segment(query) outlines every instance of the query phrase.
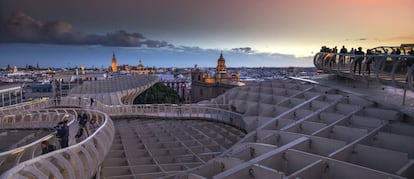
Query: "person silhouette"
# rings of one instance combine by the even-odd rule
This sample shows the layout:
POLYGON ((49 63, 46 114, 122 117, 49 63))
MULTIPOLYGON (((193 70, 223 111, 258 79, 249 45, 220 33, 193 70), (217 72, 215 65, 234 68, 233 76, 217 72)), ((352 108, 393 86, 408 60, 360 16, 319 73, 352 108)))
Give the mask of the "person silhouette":
POLYGON ((370 68, 371 65, 374 59, 372 50, 368 49, 367 48, 366 57, 367 55, 366 60, 367 58, 366 65, 366 69, 365 69, 368 75, 369 75, 371 71, 370 68))
POLYGON ((364 58, 364 52, 362 51, 362 47, 358 47, 358 49, 359 50, 355 51, 356 58, 355 56, 355 62, 353 71, 354 75, 355 73, 358 65, 358 74, 361 74, 362 62, 364 58))
POLYGON ((53 145, 49 143, 50 142, 46 140, 41 142, 42 154, 45 154, 53 151, 56 150, 56 147, 53 145))
POLYGON ((69 139, 69 129, 67 125, 67 121, 62 121, 58 123, 58 127, 56 136, 57 138, 60 143, 60 148, 63 148, 68 147, 69 139))

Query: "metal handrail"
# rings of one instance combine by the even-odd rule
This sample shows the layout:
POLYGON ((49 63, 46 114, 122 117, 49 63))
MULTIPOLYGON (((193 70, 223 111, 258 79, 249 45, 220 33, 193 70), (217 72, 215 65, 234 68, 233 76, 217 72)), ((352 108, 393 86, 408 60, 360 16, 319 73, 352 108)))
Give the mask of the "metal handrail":
MULTIPOLYGON (((27 160, 37 157, 39 153, 35 153, 37 152, 41 142, 45 140, 54 140, 55 138, 56 131, 54 131, 49 134, 43 137, 28 144, 19 147, 14 149, 3 152, 0 153, 0 164, 4 164, 2 163, 6 161, 13 161, 13 165, 1 165, 0 171, 4 171, 13 167, 27 160), (21 157, 26 156, 26 159, 21 157)), ((73 124, 76 120, 76 119, 75 115, 59 113, 63 115, 64 116, 56 116, 56 119, 52 120, 61 121, 62 121, 68 118, 71 118, 67 125, 69 125, 73 124)), ((13 120, 12 123, 13 128, 18 128, 16 124, 16 120, 13 120)), ((2 126, 4 126, 3 122, 8 121, 10 120, 1 120, 2 126)), ((23 128, 27 129, 28 128, 32 128, 30 127, 24 126, 23 128)), ((36 126, 32 126, 33 128, 37 128, 36 126)), ((31 119, 30 122, 34 122, 31 119)), ((52 114, 50 113, 45 113, 48 114, 52 114)), ((22 122, 20 123, 24 123, 26 122, 22 122)), ((43 115, 40 116, 43 117, 43 115)))
MULTIPOLYGON (((128 105, 109 105, 102 103, 99 101, 95 101, 96 104, 92 106, 89 105, 88 98, 81 98, 80 104, 84 107, 99 110, 113 116, 122 115, 140 115, 144 116, 165 117, 186 118, 190 117, 195 118, 208 118, 215 121, 228 123, 233 125, 241 129, 246 130, 246 124, 244 120, 242 120, 242 114, 231 111, 225 109, 214 107, 210 107, 210 105, 196 104, 185 104, 181 105, 173 104, 150 104, 128 105)), ((66 97, 61 99, 61 105, 79 105, 79 98, 75 97, 66 97)))
MULTIPOLYGON (((85 176, 92 177, 97 171, 103 160, 108 152, 114 137, 115 130, 112 121, 107 114, 108 113, 115 116, 120 115, 137 115, 163 117, 184 118, 200 118, 213 120, 230 124, 241 129, 246 129, 246 124, 242 117, 244 116, 238 113, 215 107, 210 107, 210 105, 178 105, 174 104, 150 105, 108 105, 104 104, 99 101, 95 101, 96 105, 90 106, 88 98, 68 97, 64 97, 60 101, 48 100, 39 102, 35 104, 29 103, 18 105, 13 108, 9 108, 3 111, 11 113, 17 109, 32 109, 35 107, 70 106, 85 107, 87 111, 91 111, 105 115, 105 122, 92 135, 80 142, 67 148, 55 151, 26 161, 9 170, 0 177, 5 178, 13 178, 26 175, 27 172, 40 178, 47 173, 57 178, 67 176, 71 178, 85 176), (76 162, 67 162, 67 155, 76 162), (84 160, 79 159, 81 156, 86 157, 84 160), (61 171, 57 168, 65 168, 61 171), (56 158, 60 163, 56 163, 56 158), (80 170, 85 167, 84 171, 80 170), (84 155, 79 155, 80 152, 84 155), (85 161, 88 163, 83 163, 85 161)), ((68 110, 65 108, 59 108, 59 110, 68 110)), ((31 147, 37 144, 32 142, 31 147)))
POLYGON ((355 78, 360 77, 364 79, 374 79, 381 82, 413 90, 413 81, 414 55, 408 55, 386 54, 383 53, 379 54, 362 55, 345 53, 337 53, 319 52, 314 57, 314 65, 319 69, 323 70, 343 76, 355 79, 355 78), (357 65, 357 60, 363 60, 358 63, 357 65), (373 75, 369 74, 370 71, 373 75), (407 65, 411 63, 411 66, 407 65))
POLYGON ((93 133, 87 138, 76 144, 63 149, 52 152, 26 161, 9 170, 0 176, 0 178, 14 178, 25 175, 29 173, 39 178, 46 177, 46 173, 57 178, 62 178, 66 176, 70 178, 92 177, 97 172, 98 168, 102 163, 106 155, 109 151, 109 148, 114 138, 115 129, 112 121, 107 114, 94 110, 90 110, 90 111, 104 116, 102 125, 93 133), (80 157, 79 153, 82 153, 83 161, 80 157), (64 168, 62 171, 57 168, 64 168), (41 171, 46 170, 48 171, 41 171))
POLYGON ((8 112, 15 111, 21 109, 26 109, 24 110, 30 109, 41 108, 53 106, 50 104, 54 102, 53 100, 42 100, 40 101, 34 101, 36 102, 30 101, 21 103, 8 106, 2 107, 0 108, 0 112, 8 112))

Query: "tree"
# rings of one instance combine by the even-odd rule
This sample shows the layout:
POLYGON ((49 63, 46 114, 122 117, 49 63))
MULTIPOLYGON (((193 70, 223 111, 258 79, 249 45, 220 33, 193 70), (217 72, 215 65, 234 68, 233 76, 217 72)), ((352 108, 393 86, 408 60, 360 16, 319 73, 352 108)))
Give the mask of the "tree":
POLYGON ((160 83, 158 83, 148 89, 135 98, 133 104, 171 104, 175 103, 175 104, 180 102, 180 98, 177 92, 170 88, 160 83))

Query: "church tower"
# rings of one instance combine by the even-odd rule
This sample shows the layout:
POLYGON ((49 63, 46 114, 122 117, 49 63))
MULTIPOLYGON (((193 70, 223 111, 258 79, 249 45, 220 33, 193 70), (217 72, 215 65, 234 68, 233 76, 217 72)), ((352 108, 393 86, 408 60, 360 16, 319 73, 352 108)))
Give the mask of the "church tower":
POLYGON ((216 74, 221 77, 226 75, 227 71, 226 70, 225 60, 222 53, 221 52, 219 59, 217 61, 216 74))
POLYGON ((81 66, 81 74, 84 75, 85 75, 85 68, 83 64, 81 66))
POLYGON ((117 72, 118 70, 117 66, 117 62, 114 51, 113 53, 112 62, 112 67, 111 65, 112 69, 112 72, 117 72))
POLYGON ((141 60, 139 60, 137 67, 138 72, 139 71, 143 71, 144 69, 144 67, 141 60))

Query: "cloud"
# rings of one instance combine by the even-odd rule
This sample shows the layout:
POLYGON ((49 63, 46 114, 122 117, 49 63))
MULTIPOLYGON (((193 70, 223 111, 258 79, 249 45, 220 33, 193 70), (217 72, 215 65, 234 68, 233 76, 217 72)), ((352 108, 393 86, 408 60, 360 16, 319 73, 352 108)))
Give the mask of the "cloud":
POLYGON ((255 53, 254 49, 253 51, 251 47, 241 47, 239 48, 233 48, 232 51, 241 52, 250 54, 251 53, 255 53))
MULTIPOLYGON (((103 35, 97 34, 89 34, 78 30, 69 23, 61 20, 44 22, 38 20, 21 12, 16 12, 4 21, 0 21, 0 43, 25 43, 23 44, 10 44, 3 46, 0 45, 0 50, 7 53, 0 53, 0 59, 9 59, 13 59, 13 63, 18 63, 18 61, 24 59, 21 64, 27 63, 26 53, 15 53, 16 49, 22 46, 29 46, 37 49, 30 53, 34 58, 41 59, 49 59, 48 64, 53 64, 58 66, 66 63, 61 63, 68 59, 79 59, 78 65, 86 62, 90 65, 106 65, 104 64, 95 64, 85 58, 90 56, 85 54, 91 53, 88 49, 79 45, 87 45, 102 53, 93 58, 108 58, 105 56, 99 56, 113 50, 112 46, 123 47, 115 49, 121 53, 125 53, 134 60, 138 50, 143 59, 152 59, 155 62, 149 66, 157 65, 158 62, 164 66, 192 66, 195 61, 201 66, 215 66, 216 61, 222 51, 228 66, 249 66, 253 67, 266 66, 313 66, 311 57, 298 58, 292 55, 257 51, 249 47, 242 47, 223 50, 221 49, 208 49, 196 46, 186 46, 174 45, 162 40, 147 39, 143 34, 137 33, 132 33, 121 30, 108 33, 103 35), (40 43, 51 48, 40 48, 43 46, 35 45, 40 43), (72 46, 57 46, 52 44, 66 44, 72 46), (48 53, 38 53, 43 50, 52 51, 48 53), (76 50, 80 53, 71 53, 76 50), (146 48, 135 48, 137 47, 148 47, 146 48)), ((7 62, 0 60, 0 65, 7 62)))
POLYGON ((343 40, 344 41, 367 41, 368 39, 367 38, 363 38, 353 39, 348 38, 343 40))
POLYGON ((1 36, 0 40, 5 41, 13 41, 13 39, 20 39, 24 42, 34 42, 39 40, 39 35, 43 25, 41 22, 36 20, 31 17, 26 15, 21 12, 16 12, 5 22, 4 22, 0 28, 1 36))
POLYGON ((77 30, 70 24, 61 20, 50 22, 42 22, 31 17, 19 11, 11 15, 5 22, 0 25, 0 42, 7 43, 19 42, 24 43, 35 43, 58 44, 87 45, 119 46, 124 47, 147 47, 152 48, 173 47, 175 46, 165 41, 146 39, 141 33, 131 33, 121 30, 104 34, 106 35, 88 34, 77 30))
POLYGON ((389 38, 378 39, 380 40, 378 41, 385 42, 390 42, 407 43, 412 43, 414 40, 414 34, 409 34, 411 35, 397 36, 389 38))

